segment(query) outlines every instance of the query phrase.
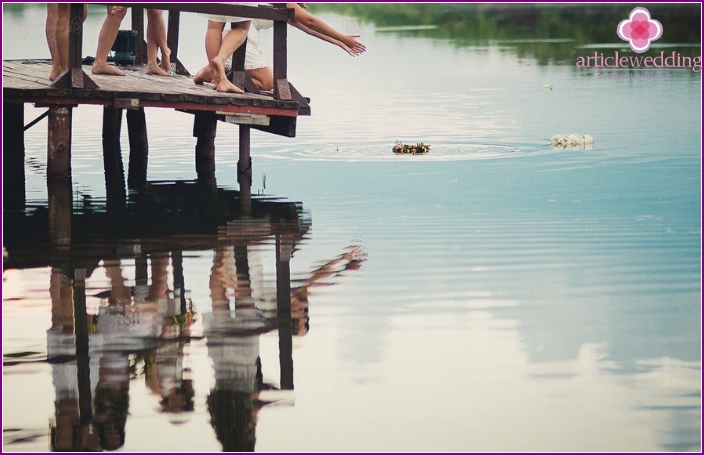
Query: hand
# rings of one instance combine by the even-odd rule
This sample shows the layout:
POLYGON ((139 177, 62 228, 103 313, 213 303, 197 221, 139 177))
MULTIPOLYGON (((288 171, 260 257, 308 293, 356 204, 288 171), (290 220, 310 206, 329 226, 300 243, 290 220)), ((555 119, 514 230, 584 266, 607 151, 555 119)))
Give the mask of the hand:
POLYGON ((346 51, 349 55, 353 56, 357 56, 362 54, 366 49, 365 45, 357 40, 361 35, 347 35, 344 41, 339 44, 342 49, 346 51))
POLYGON ((360 263, 366 260, 367 255, 364 249, 361 245, 351 245, 346 248, 349 250, 342 254, 342 259, 343 259, 349 262, 356 262, 360 263))

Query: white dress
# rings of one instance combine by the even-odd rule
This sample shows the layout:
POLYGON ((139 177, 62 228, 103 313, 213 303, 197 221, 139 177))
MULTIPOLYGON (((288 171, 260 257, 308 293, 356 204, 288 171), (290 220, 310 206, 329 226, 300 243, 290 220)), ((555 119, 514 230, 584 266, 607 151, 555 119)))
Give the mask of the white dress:
POLYGON ((245 70, 250 70, 268 67, 270 65, 264 57, 260 48, 260 35, 259 30, 273 28, 274 22, 270 20, 260 19, 253 19, 248 32, 245 62, 245 70))
MULTIPOLYGON (((246 18, 234 16, 220 15, 207 14, 203 13, 199 13, 199 15, 206 18, 211 21, 224 23, 241 22, 251 20, 250 18, 246 18)), ((270 3, 262 2, 224 2, 223 5, 232 5, 251 6, 256 7, 260 5, 270 5, 270 3)))

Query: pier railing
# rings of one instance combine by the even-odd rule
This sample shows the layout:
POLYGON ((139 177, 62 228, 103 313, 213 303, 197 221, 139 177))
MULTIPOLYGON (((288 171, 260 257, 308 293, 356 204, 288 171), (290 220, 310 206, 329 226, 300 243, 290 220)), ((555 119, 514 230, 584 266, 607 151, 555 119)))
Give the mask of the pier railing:
MULTIPOLYGON (((161 9, 169 12, 167 31, 167 44, 171 51, 171 62, 176 65, 177 74, 189 74, 178 58, 180 13, 201 13, 257 19, 266 19, 274 21, 273 59, 274 85, 274 98, 284 100, 292 100, 291 90, 287 74, 287 23, 293 16, 293 10, 286 8, 286 3, 275 3, 270 6, 255 6, 195 3, 102 3, 106 5, 121 6, 132 8, 132 29, 137 30, 136 63, 146 63, 146 50, 143 45, 144 41, 144 9, 161 9)), ((82 21, 83 3, 72 3, 70 9, 69 52, 69 70, 54 81, 53 86, 57 88, 68 88, 75 89, 90 88, 95 89, 99 87, 82 69, 83 26, 82 21)), ((245 43, 233 54, 232 73, 232 82, 239 87, 256 91, 244 70, 245 43)), ((203 37, 206 29, 204 25, 203 37)))

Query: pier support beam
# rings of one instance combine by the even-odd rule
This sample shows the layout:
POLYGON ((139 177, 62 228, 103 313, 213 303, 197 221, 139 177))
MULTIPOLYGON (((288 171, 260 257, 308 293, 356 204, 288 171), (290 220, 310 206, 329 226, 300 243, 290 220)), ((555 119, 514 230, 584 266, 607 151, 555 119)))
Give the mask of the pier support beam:
POLYGON ((292 344, 292 325, 291 302, 290 271, 290 260, 292 252, 292 246, 285 236, 276 235, 276 277, 277 299, 277 321, 279 341, 280 371, 280 379, 281 389, 286 390, 294 390, 293 373, 292 344))
POLYGON ((129 188, 141 192, 145 189, 147 180, 148 154, 148 138, 145 113, 143 108, 137 109, 129 109, 126 113, 128 128, 130 152, 127 183, 129 188))
POLYGON ((197 142, 195 150, 195 163, 198 182, 204 187, 210 190, 214 194, 217 189, 215 173, 215 140, 217 129, 217 118, 215 112, 197 112, 194 117, 194 123, 193 136, 197 138, 197 142))
POLYGON ((52 242, 57 245, 70 245, 71 239, 72 194, 71 171, 71 141, 72 119, 72 107, 54 105, 49 108, 48 123, 47 172, 47 182, 49 213, 49 232, 52 242))
POLYGON ((123 209, 126 205, 126 191, 124 179, 124 169, 121 152, 120 141, 120 136, 122 120, 122 109, 105 106, 103 114, 103 127, 102 138, 104 169, 106 184, 107 205, 108 211, 123 209))
POLYGON ((24 208, 26 200, 25 174, 24 117, 24 103, 3 103, 3 129, 4 133, 2 142, 3 167, 3 206, 7 209, 20 209, 24 208))
POLYGON ((240 125, 239 130, 239 150, 238 173, 238 178, 240 197, 240 206, 243 214, 247 215, 251 215, 251 195, 252 173, 252 163, 250 151, 250 146, 251 128, 247 125, 240 125))
POLYGON ((74 326, 76 342, 76 353, 78 370, 77 381, 79 392, 79 401, 80 421, 81 425, 88 426, 92 419, 92 404, 90 374, 89 339, 88 321, 87 316, 85 283, 86 285, 87 270, 84 268, 73 268, 73 285, 74 315, 75 321, 74 326))

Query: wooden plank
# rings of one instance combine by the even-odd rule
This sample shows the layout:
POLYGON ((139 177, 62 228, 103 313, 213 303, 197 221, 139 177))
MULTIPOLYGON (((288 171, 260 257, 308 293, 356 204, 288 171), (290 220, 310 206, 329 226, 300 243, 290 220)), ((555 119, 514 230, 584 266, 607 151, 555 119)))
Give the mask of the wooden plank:
MULTIPOLYGON (((56 105, 74 106, 80 104, 87 104, 126 108, 145 107, 168 108, 192 111, 220 111, 235 114, 248 114, 291 118, 306 112, 299 110, 302 104, 295 101, 278 100, 268 95, 247 93, 243 94, 218 93, 212 84, 195 85, 192 78, 183 76, 163 77, 146 75, 144 65, 130 66, 125 77, 95 75, 95 79, 100 85, 100 89, 60 89, 51 87, 47 77, 50 70, 50 62, 46 60, 3 61, 3 97, 6 102, 25 103, 34 103, 47 106, 56 105)), ((284 121, 274 134, 293 136, 295 132, 295 123, 284 121)))

